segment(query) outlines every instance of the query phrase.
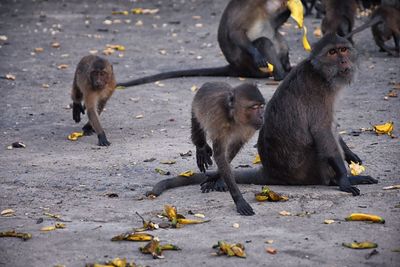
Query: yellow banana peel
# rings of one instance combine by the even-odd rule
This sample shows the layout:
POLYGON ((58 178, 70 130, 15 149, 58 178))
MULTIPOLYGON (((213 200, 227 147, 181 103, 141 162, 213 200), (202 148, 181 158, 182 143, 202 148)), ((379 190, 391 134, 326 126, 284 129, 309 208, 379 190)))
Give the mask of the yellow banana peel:
POLYGON ((195 220, 183 218, 179 218, 178 220, 177 218, 177 222, 181 224, 199 224, 207 222, 209 222, 209 220, 195 220))
POLYGON ((269 187, 263 185, 262 190, 260 193, 256 193, 255 196, 256 200, 260 202, 265 201, 277 202, 278 201, 287 201, 288 199, 288 197, 286 196, 282 196, 279 194, 269 189, 269 187))
POLYGON ((349 165, 350 171, 353 176, 356 176, 365 171, 365 167, 359 164, 352 161, 351 162, 349 165))
POLYGON ((311 51, 311 47, 308 41, 307 36, 307 29, 304 25, 304 15, 303 5, 300 0, 288 0, 287 3, 288 8, 291 12, 291 16, 296 22, 299 28, 303 28, 303 33, 302 42, 303 46, 306 51, 311 51))
POLYGON ((243 258, 246 258, 246 255, 244 251, 245 249, 243 245, 239 243, 235 244, 230 244, 224 241, 218 241, 218 244, 214 245, 213 247, 214 249, 218 249, 217 255, 226 255, 230 257, 235 256, 243 258))
POLYGON ((347 221, 370 221, 376 223, 385 223, 385 221, 382 217, 375 215, 371 214, 357 213, 353 213, 344 219, 347 221))
POLYGON ((387 135, 391 136, 394 129, 394 122, 390 121, 383 124, 381 124, 373 125, 373 129, 378 135, 381 134, 389 134, 387 135))
POLYGON ((267 67, 260 67, 259 70, 266 73, 272 73, 274 69, 274 66, 272 64, 268 63, 267 62, 267 67))
POLYGON ((83 132, 75 132, 71 133, 69 136, 68 134, 68 138, 67 136, 68 140, 72 141, 76 141, 79 138, 85 135, 84 134, 83 132))
POLYGON ((193 174, 195 173, 191 170, 189 170, 184 172, 183 172, 179 174, 179 176, 188 177, 195 175, 193 174))
POLYGON ((150 241, 154 238, 153 235, 152 235, 145 233, 127 233, 119 235, 118 235, 112 238, 111 241, 140 241, 138 242, 145 241, 150 241))
POLYGON ((261 163, 260 155, 258 154, 257 154, 254 159, 252 163, 254 164, 258 164, 261 163))
POLYGON ((377 248, 378 246, 378 244, 372 242, 366 241, 364 242, 356 242, 346 243, 342 243, 343 246, 354 249, 366 249, 377 248))

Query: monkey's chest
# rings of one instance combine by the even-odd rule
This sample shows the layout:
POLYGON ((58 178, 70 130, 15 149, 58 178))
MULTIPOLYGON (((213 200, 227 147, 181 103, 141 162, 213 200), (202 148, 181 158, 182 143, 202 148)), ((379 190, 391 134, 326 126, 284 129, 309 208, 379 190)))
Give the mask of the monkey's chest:
POLYGON ((272 39, 273 35, 273 30, 269 22, 261 18, 254 21, 254 22, 249 28, 246 33, 246 34, 250 41, 253 41, 261 37, 266 37, 270 39, 272 39))

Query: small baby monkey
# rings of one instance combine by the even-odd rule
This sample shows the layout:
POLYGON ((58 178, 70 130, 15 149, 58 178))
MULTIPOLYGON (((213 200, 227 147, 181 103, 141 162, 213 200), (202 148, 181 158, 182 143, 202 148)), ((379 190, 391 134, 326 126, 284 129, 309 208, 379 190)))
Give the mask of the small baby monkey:
POLYGON ((78 64, 75 73, 71 95, 73 102, 72 114, 73 118, 76 123, 80 122, 81 118, 81 113, 84 114, 86 108, 89 120, 82 129, 85 135, 91 135, 96 132, 99 140, 98 145, 101 146, 109 146, 110 144, 100 123, 99 116, 103 110, 108 100, 114 92, 116 85, 116 83, 111 63, 105 59, 94 55, 89 55, 82 58, 78 64), (83 100, 84 105, 81 104, 83 100))

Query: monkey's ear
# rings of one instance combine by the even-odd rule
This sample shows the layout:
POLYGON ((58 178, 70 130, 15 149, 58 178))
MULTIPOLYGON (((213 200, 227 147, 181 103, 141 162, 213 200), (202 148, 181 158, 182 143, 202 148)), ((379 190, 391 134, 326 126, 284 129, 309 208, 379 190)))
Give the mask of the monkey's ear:
POLYGON ((235 101, 235 97, 234 92, 230 91, 228 95, 227 101, 228 117, 228 118, 233 120, 234 118, 234 111, 235 105, 234 107, 235 101))

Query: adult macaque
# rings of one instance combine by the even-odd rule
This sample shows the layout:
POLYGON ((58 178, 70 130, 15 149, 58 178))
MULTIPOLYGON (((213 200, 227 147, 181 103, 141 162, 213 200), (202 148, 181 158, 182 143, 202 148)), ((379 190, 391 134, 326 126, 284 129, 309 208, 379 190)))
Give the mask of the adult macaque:
POLYGON ((398 7, 386 5, 383 4, 376 9, 375 9, 371 15, 370 19, 365 23, 348 34, 347 37, 349 37, 371 26, 372 33, 376 44, 382 52, 386 52, 393 56, 400 56, 400 8, 398 7), (391 39, 392 37, 395 45, 394 50, 386 45, 385 42, 391 39))
POLYGON ((196 147, 196 155, 197 165, 201 172, 205 172, 208 166, 212 164, 211 158, 212 154, 217 165, 219 177, 212 181, 208 181, 202 188, 203 192, 207 192, 211 190, 226 191, 226 184, 236 205, 238 212, 243 215, 253 215, 254 213, 251 207, 244 199, 236 184, 230 163, 244 145, 262 125, 265 101, 262 95, 256 86, 248 83, 232 88, 229 84, 220 82, 205 83, 198 91, 195 96, 192 105, 192 139, 193 143, 196 147), (212 150, 207 141, 207 135, 212 143, 212 150))
MULTIPOLYGON (((267 105, 265 112, 264 121, 257 144, 263 167, 261 169, 235 172, 234 176, 237 184, 280 185, 338 185, 341 191, 348 192, 355 196, 360 194, 360 190, 354 184, 368 184, 377 183, 377 180, 369 176, 348 176, 344 161, 361 163, 360 158, 351 151, 335 131, 334 116, 334 104, 340 90, 351 82, 356 68, 356 52, 347 40, 334 34, 327 34, 316 43, 309 57, 295 67, 280 85, 267 105)), ((207 176, 203 174, 196 174, 189 179, 185 177, 176 177, 159 181, 147 195, 159 195, 167 189, 185 185, 207 182, 207 176)), ((211 182, 219 173, 211 173, 211 182)))
POLYGON ((81 121, 81 113, 85 115, 85 108, 87 111, 89 120, 82 129, 84 131, 84 135, 92 135, 94 131, 97 133, 99 146, 109 146, 110 144, 102 127, 99 120, 99 116, 103 110, 108 100, 115 90, 116 84, 112 65, 106 60, 100 57, 92 55, 84 56, 77 66, 74 78, 71 96, 73 103, 72 113, 74 121, 77 123, 81 121), (83 100, 84 105, 81 104, 83 100))
MULTIPOLYGON (((331 33, 335 33, 341 36, 345 36, 352 31, 354 24, 355 17, 357 10, 357 4, 356 0, 323 0, 326 14, 322 21, 321 25, 321 29, 323 34, 331 33)), ((349 41, 353 43, 351 37, 349 37, 349 41)))
POLYGON ((285 7, 286 0, 231 0, 223 12, 218 29, 218 42, 222 52, 228 62, 227 66, 222 67, 182 70, 162 73, 141 78, 122 83, 117 85, 127 87, 171 78, 197 76, 224 76, 262 78, 267 78, 273 76, 275 80, 282 80, 286 75, 290 67, 288 56, 283 50, 286 44, 280 44, 282 38, 274 40, 275 33, 280 26, 286 21, 289 16, 285 7), (274 69, 272 74, 261 69, 266 69, 268 63, 273 65, 274 69), (286 54, 286 58, 281 56, 286 54))

